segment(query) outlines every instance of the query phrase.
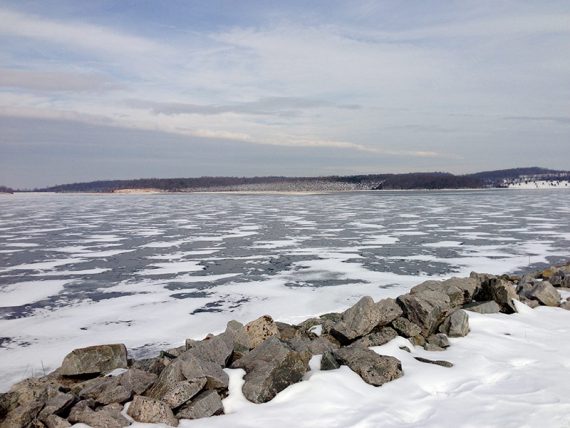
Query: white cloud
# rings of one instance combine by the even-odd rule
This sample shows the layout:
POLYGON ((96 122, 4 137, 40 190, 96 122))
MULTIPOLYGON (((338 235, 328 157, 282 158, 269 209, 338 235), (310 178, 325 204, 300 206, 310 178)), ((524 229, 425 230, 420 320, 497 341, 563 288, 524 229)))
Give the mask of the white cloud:
POLYGON ((77 21, 71 22, 62 22, 31 15, 21 13, 4 8, 0 10, 0 34, 11 36, 23 37, 33 39, 41 43, 53 43, 78 49, 86 49, 91 52, 120 54, 130 56, 134 54, 147 54, 165 49, 162 45, 141 37, 131 35, 108 28, 93 25, 77 21))

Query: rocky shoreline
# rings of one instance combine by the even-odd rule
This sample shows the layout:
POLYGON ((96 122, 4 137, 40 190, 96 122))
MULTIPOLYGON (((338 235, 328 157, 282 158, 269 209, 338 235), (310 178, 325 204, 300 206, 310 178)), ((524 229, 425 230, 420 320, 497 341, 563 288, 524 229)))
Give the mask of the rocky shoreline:
MULTIPOLYGON (((370 385, 379 386, 403 376, 406 369, 396 357, 380 355, 369 348, 382 345, 399 336, 407 338, 411 346, 420 346, 429 351, 443 351, 450 345, 447 337, 463 337, 469 333, 469 311, 485 314, 502 312, 509 315, 517 312, 518 301, 531 307, 552 306, 570 310, 570 299, 562 300, 560 290, 570 291, 570 263, 521 276, 472 273, 469 278, 454 278, 444 281, 426 281, 395 299, 384 299, 377 302, 366 296, 342 313, 328 313, 294 325, 276 322, 268 314, 245 325, 231 320, 223 333, 206 337, 199 341, 188 339, 184 346, 164 351, 155 357, 139 360, 129 359, 126 347, 121 344, 100 345, 74 350, 65 357, 61 367, 46 376, 26 379, 13 386, 9 392, 0 394, 0 428, 33 427, 63 428, 79 422, 94 427, 125 427, 134 421, 177 426, 180 419, 194 419, 224 414, 223 399, 228 395, 229 377, 224 369, 242 369, 246 372, 242 389, 245 398, 254 403, 268 402, 288 386, 301 381, 309 369, 309 359, 321 354, 320 370, 333 370, 345 364, 370 385)), ((441 359, 415 357, 418 361, 451 368, 454 363, 441 359)))

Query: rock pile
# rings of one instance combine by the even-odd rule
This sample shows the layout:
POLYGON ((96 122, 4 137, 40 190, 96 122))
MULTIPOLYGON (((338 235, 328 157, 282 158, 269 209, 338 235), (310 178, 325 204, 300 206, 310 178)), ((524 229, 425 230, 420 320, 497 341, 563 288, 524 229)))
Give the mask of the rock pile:
MULTIPOLYGON (((27 379, 13 386, 9 392, 0 395, 0 428, 33 427, 64 428, 76 423, 109 428, 128 426, 133 421, 177 426, 180 419, 196 419, 222 414, 224 410, 222 399, 228 395, 229 377, 223 368, 242 368, 246 373, 242 390, 245 397, 255 403, 264 403, 292 384, 301 381, 308 370, 310 357, 321 354, 321 370, 334 370, 345 364, 369 384, 379 386, 403 376, 402 363, 394 357, 381 355, 368 348, 382 345, 399 336, 405 337, 415 346, 420 346, 429 351, 443 351, 451 345, 447 337, 462 337, 469 333, 469 317, 467 311, 510 314, 517 311, 514 299, 532 306, 559 306, 570 310, 570 299, 562 303, 558 289, 570 288, 570 264, 522 276, 497 276, 473 273, 469 278, 452 278, 445 281, 427 281, 412 288, 410 292, 395 299, 384 299, 376 302, 370 297, 364 297, 343 313, 330 313, 293 325, 277 322, 267 315, 245 325, 231 320, 223 333, 200 340, 187 340, 184 346, 168 350, 153 358, 138 360, 129 360, 126 347, 120 344, 99 345, 74 350, 65 357, 61 367, 44 377, 27 379)), ((454 366, 450 362, 416 357, 418 361, 449 367, 454 366)))

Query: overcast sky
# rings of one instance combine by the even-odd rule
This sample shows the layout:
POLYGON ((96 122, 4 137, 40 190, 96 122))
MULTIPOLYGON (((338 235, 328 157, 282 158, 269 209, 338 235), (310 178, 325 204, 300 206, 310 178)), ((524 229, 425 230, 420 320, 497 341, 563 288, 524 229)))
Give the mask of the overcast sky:
POLYGON ((458 173, 522 166, 541 166, 570 170, 570 1, 558 1, 250 1, 114 1, 0 0, 0 183, 19 188, 110 178, 169 177, 212 175, 318 175, 445 170, 458 173))

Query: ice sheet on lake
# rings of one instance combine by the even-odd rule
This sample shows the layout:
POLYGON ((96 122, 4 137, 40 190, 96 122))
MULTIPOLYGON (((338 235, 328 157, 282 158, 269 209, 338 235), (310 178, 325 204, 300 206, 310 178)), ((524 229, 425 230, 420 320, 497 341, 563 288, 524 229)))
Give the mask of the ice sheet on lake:
MULTIPOLYGON (((42 368, 53 369, 72 348, 106 342, 125 342, 136 356, 150 355, 164 348, 180 345, 185 338, 200 338, 209 332, 222 331, 230 318, 246 322, 266 313, 286 322, 297 322, 316 314, 344 309, 366 294, 378 298, 398 296, 420 281, 468 274, 472 270, 496 273, 530 268, 570 257, 570 194, 556 192, 556 207, 549 191, 538 194, 521 191, 492 191, 484 192, 364 192, 297 197, 278 195, 167 195, 158 206, 155 198, 143 195, 19 195, 0 201, 0 227, 13 243, 38 244, 31 246, 0 246, 0 330, 6 339, 0 347, 0 389, 42 368)), ((426 416, 410 407, 394 420, 425 421, 426 416)))

